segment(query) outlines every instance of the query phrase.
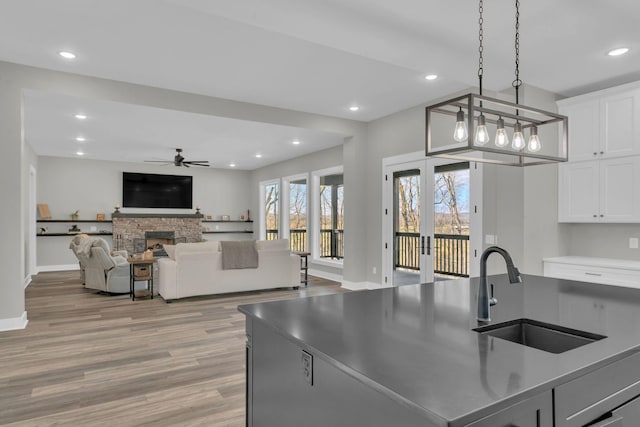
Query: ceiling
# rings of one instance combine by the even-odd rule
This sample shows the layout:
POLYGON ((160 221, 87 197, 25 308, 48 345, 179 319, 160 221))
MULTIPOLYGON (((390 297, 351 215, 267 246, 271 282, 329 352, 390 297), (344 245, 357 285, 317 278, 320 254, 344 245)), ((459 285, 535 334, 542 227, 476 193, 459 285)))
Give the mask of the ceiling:
MULTIPOLYGON (((467 0, 249 0, 238 1, 200 0, 4 0, 0 17, 0 60, 92 76, 367 122, 477 84, 478 3, 467 0), (74 61, 64 60, 56 52, 67 49, 78 55, 74 61), (426 73, 440 76, 431 82, 424 79, 426 73), (359 111, 349 111, 351 105, 359 105, 359 111)), ((116 160, 108 157, 119 146, 131 161, 142 161, 146 155, 171 159, 175 147, 185 148, 186 159, 209 160, 216 166, 236 162, 240 168, 251 169, 342 143, 341 136, 300 129, 250 123, 244 134, 245 125, 232 120, 157 109, 148 109, 96 100, 77 100, 32 92, 25 98, 26 138, 38 154, 74 156, 73 137, 80 132, 87 131, 86 157, 116 160), (79 108, 96 109, 82 126, 66 117, 55 119, 54 109, 72 111, 79 108), (293 148, 288 141, 302 137, 310 139, 293 148), (257 162, 253 155, 260 150, 266 156, 257 162), (130 120, 133 112, 140 120, 130 120)), ((638 0, 521 0, 520 77, 528 84, 566 96, 640 79, 640 37, 636 23, 640 8, 638 0), (619 46, 629 47, 631 52, 619 57, 608 57, 605 52, 619 46)), ((484 5, 484 88, 502 91, 512 85, 514 60, 514 1, 487 0, 484 5)))

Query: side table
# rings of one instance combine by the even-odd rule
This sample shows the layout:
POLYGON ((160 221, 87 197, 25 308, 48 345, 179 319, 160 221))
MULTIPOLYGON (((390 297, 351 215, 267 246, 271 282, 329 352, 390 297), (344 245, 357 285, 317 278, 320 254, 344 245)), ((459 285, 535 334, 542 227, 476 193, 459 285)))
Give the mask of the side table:
POLYGON ((301 284, 303 282, 306 287, 308 284, 308 256, 311 256, 310 252, 297 251, 293 251, 294 254, 299 256, 300 258, 301 265, 300 270, 301 268, 301 273, 303 273, 303 280, 301 280, 301 284))
POLYGON ((147 281, 147 289, 142 291, 138 291, 138 297, 149 297, 153 299, 154 288, 153 273, 153 264, 156 258, 146 259, 135 259, 129 258, 128 261, 130 265, 130 298, 135 301, 136 296, 135 285, 134 287, 135 281, 147 281))

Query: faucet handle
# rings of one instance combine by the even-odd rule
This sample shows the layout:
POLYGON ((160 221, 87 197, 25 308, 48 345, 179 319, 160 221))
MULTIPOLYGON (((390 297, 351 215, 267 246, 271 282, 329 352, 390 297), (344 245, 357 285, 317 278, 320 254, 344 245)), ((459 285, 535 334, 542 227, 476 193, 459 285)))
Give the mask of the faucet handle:
POLYGON ((496 305, 498 302, 497 298, 494 297, 494 284, 491 284, 490 287, 490 294, 489 305, 492 306, 496 305))

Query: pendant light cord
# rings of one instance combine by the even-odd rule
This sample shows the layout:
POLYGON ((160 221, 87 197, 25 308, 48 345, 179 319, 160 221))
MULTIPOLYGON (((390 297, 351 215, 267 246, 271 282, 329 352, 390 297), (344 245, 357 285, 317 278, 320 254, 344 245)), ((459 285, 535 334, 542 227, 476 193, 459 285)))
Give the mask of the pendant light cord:
POLYGON ((484 68, 483 70, 483 0, 479 0, 479 18, 478 22, 479 24, 479 46, 478 50, 479 54, 478 69, 479 89, 479 93, 482 97, 483 93, 483 86, 482 81, 484 68))
POLYGON ((519 76, 519 54, 520 49, 519 18, 520 14, 519 10, 520 4, 520 0, 516 0, 515 5, 516 5, 515 36, 515 78, 512 83, 512 85, 515 89, 516 97, 516 104, 519 104, 519 89, 522 84, 522 81, 519 76))

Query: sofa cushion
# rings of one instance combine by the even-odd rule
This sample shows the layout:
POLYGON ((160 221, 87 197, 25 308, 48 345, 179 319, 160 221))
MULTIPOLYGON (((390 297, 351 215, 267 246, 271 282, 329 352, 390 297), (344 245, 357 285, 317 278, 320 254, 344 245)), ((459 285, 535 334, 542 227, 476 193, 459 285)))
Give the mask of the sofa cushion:
POLYGON ((275 251, 290 250, 289 243, 289 239, 278 239, 276 240, 260 240, 256 241, 256 249, 259 251, 275 251))
POLYGON ((183 254, 191 252, 219 252, 219 241, 206 241, 205 242, 189 243, 177 243, 175 250, 175 255, 176 259, 183 254))
POLYGON ((175 260, 175 257, 176 245, 165 244, 164 243, 163 248, 167 254, 170 259, 175 260))

